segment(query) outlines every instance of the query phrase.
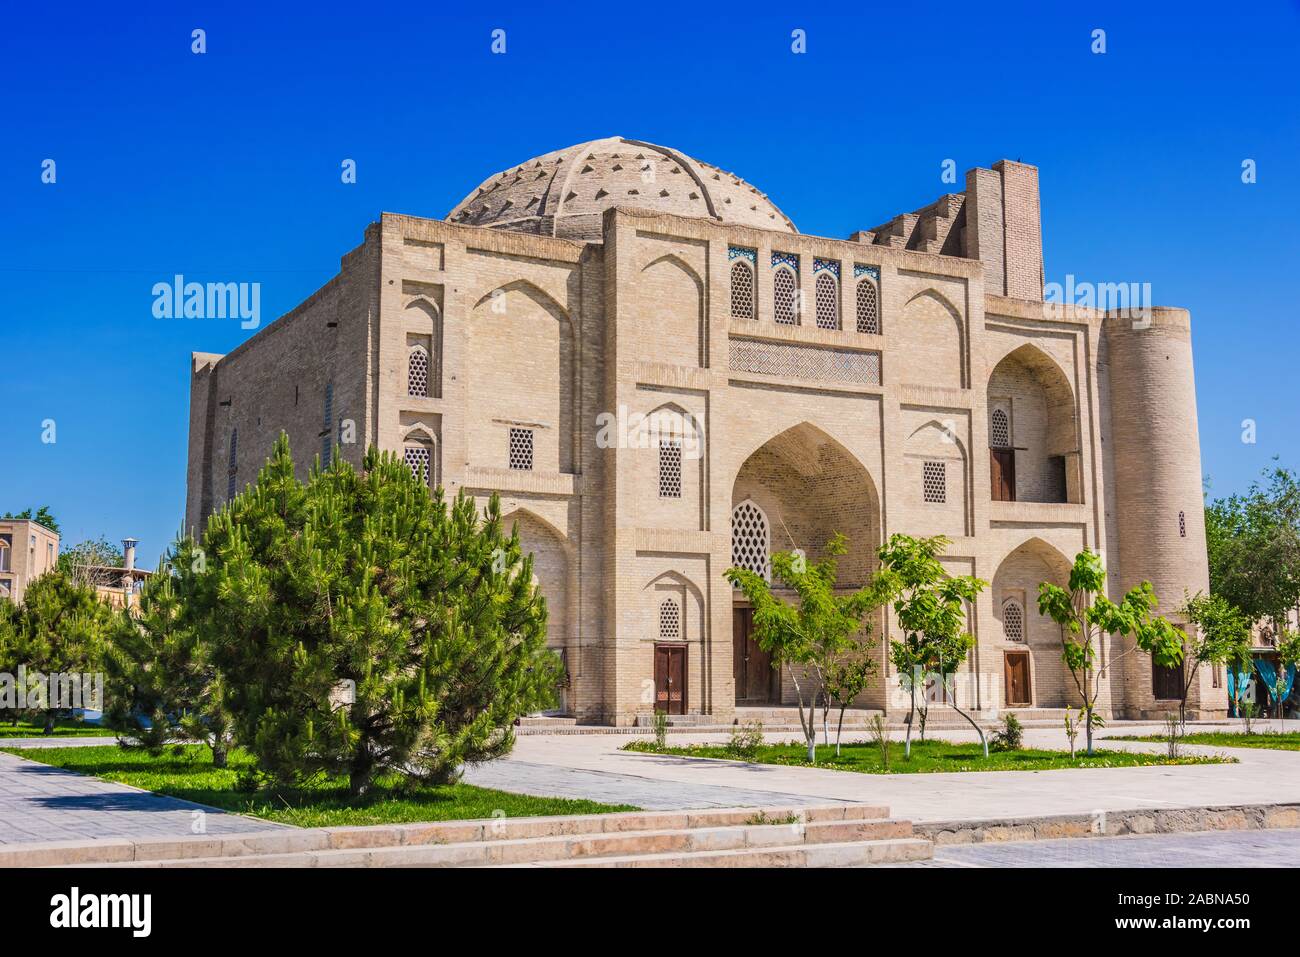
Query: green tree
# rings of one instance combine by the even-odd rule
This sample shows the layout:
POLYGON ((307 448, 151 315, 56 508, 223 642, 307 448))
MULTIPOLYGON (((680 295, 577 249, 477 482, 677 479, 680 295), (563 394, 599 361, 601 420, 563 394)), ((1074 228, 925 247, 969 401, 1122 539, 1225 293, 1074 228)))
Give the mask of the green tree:
POLYGON ((844 717, 847 709, 857 697, 865 691, 871 678, 877 671, 877 662, 870 652, 871 645, 864 642, 854 642, 841 659, 832 663, 825 673, 826 697, 828 702, 833 702, 838 708, 837 732, 835 742, 835 751, 837 758, 841 753, 841 742, 844 717))
MULTIPOLYGON (((92 588, 76 584, 63 574, 54 571, 39 576, 28 585, 21 606, 8 603, 0 618, 0 670, 14 675, 22 665, 29 675, 38 672, 45 676, 62 679, 100 674, 109 635, 113 627, 114 611, 99 600, 92 588)), ((55 700, 56 689, 52 683, 34 702, 29 698, 29 709, 43 719, 45 735, 52 734, 57 720, 71 714, 72 702, 55 700)), ((92 707, 96 702, 85 700, 91 689, 82 684, 83 707, 92 707)))
POLYGON ((816 709, 818 700, 826 696, 826 671, 852 647, 869 648, 867 641, 855 641, 855 636, 869 631, 868 617, 883 601, 874 580, 848 594, 837 593, 838 557, 847 552, 847 539, 837 532, 827 545, 825 559, 810 564, 800 552, 776 552, 771 556, 772 577, 794 591, 798 603, 791 603, 774 594, 773 587, 762 575, 738 566, 725 571, 726 579, 740 588, 753 607, 753 622, 756 642, 780 666, 786 668, 795 686, 799 716, 810 762, 816 763, 816 709))
POLYGON ((1096 709, 1100 680, 1114 663, 1136 648, 1149 653, 1157 665, 1173 668, 1182 662, 1185 634, 1168 620, 1151 614, 1158 602, 1150 582, 1143 582, 1129 591, 1117 605, 1104 594, 1106 574, 1099 555, 1085 549, 1077 555, 1066 589, 1047 581, 1039 584, 1038 606, 1040 613, 1061 625, 1063 659, 1075 683, 1084 713, 1087 755, 1093 755, 1093 729, 1097 721, 1096 709), (1129 652, 1110 656, 1105 665, 1097 667, 1098 640, 1107 633, 1134 637, 1135 645, 1129 652))
POLYGON ((918 686, 924 691, 925 675, 934 674, 940 679, 945 696, 950 694, 954 709, 975 728, 987 757, 988 747, 983 730, 957 703, 955 691, 949 684, 974 645, 974 638, 965 629, 967 608, 988 583, 973 576, 949 576, 939 559, 950 543, 944 535, 919 539, 895 533, 878 553, 883 567, 880 575, 881 587, 891 602, 903 638, 891 640, 891 657, 912 697, 904 753, 910 757, 911 730, 918 686))
POLYGON ((1206 506, 1206 532, 1211 594, 1219 595, 1238 608, 1252 624, 1270 620, 1275 636, 1287 629, 1289 613, 1300 610, 1300 480, 1294 471, 1274 465, 1244 493, 1216 500, 1206 506))
POLYGON ((1276 707, 1277 716, 1284 729, 1284 707, 1288 689, 1286 675, 1287 670, 1295 667, 1300 660, 1300 632, 1288 630, 1280 633, 1275 641, 1278 659, 1272 692, 1276 707))
POLYGON ((157 756, 169 745, 190 741, 210 746, 215 767, 225 767, 232 742, 232 719, 225 705, 222 680, 213 660, 212 621, 202 614, 203 602, 193 600, 206 564, 192 539, 179 540, 144 587, 133 613, 121 612, 108 659, 108 705, 105 722, 123 734, 125 747, 140 747, 157 756))
POLYGON ((513 723, 520 715, 552 705, 562 670, 559 658, 545 647, 546 605, 533 581, 532 558, 522 556, 517 530, 505 534, 495 495, 480 520, 473 499, 460 494, 450 507, 393 454, 368 450, 360 472, 342 460, 323 471, 317 463, 306 484, 296 478, 287 438, 282 435, 254 484, 211 518, 195 556, 201 568, 186 596, 191 620, 203 620, 237 741, 255 756, 261 773, 285 784, 324 774, 347 775, 353 795, 364 795, 379 774, 397 773, 412 781, 441 784, 455 779, 464 765, 504 755, 514 746, 513 723))
POLYGON ((18 513, 6 512, 2 517, 6 519, 25 519, 35 521, 57 534, 61 533, 61 528, 48 506, 41 506, 34 510, 30 507, 18 513))
POLYGON ((1180 725, 1185 727, 1187 698, 1200 666, 1225 666, 1250 656, 1250 625, 1245 616, 1222 596, 1198 592, 1195 596, 1186 596, 1179 613, 1194 627, 1193 633, 1184 640, 1184 672, 1180 702, 1180 725))

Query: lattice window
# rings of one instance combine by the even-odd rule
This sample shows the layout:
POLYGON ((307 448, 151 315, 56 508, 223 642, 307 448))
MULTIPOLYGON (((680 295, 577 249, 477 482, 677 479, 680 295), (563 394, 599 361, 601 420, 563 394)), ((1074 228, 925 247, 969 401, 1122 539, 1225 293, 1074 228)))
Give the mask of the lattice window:
POLYGON ((776 269, 773 280, 774 306, 774 321, 779 324, 798 324, 797 295, 797 283, 795 273, 789 268, 783 266, 776 269))
POLYGON ((430 362, 428 353, 423 346, 415 345, 410 351, 408 359, 408 396, 427 397, 429 393, 429 378, 430 362))
POLYGON ((1003 627, 1005 636, 1009 641, 1024 642, 1024 611, 1019 601, 1011 598, 1003 606, 1003 627))
POLYGON ((532 470, 534 458, 534 430, 530 428, 510 427, 509 431, 508 444, 508 465, 510 469, 519 470, 532 470))
POLYGON ((838 284, 833 276, 828 272, 818 273, 815 284, 816 324, 818 328, 827 329, 839 329, 839 295, 838 284))
POLYGON ((731 266, 731 316, 736 319, 751 320, 755 318, 754 299, 754 274, 752 266, 744 260, 738 260, 731 266))
POLYGON ((430 447, 423 444, 407 444, 404 450, 404 460, 416 478, 431 487, 435 484, 431 451, 430 447))
POLYGON ((234 499, 237 483, 237 454, 238 432, 237 428, 232 430, 230 439, 228 471, 227 500, 234 499))
POLYGON ((677 602, 671 598, 667 598, 659 605, 659 640, 664 641, 679 641, 682 633, 680 609, 677 602))
POLYGON ((922 480, 923 492, 923 500, 928 503, 946 503, 946 463, 941 461, 924 463, 922 480))
POLYGON ((682 498, 682 443, 680 439, 671 440, 661 440, 659 448, 659 497, 664 498, 682 498))
POLYGON ((1004 409, 998 408, 991 413, 991 426, 990 437, 991 445, 996 448, 1011 448, 1011 441, 1009 419, 1008 413, 1004 409))
POLYGON ((765 514, 751 501, 745 500, 732 511, 732 566, 748 569, 770 581, 770 536, 768 523, 765 514))
POLYGON ((879 300, 877 288, 873 282, 867 279, 858 280, 856 294, 856 324, 858 333, 875 334, 880 334, 879 300))
POLYGON ((1186 538, 1186 528, 1185 513, 1181 510, 1178 514, 1178 526, 1180 538, 1186 538))

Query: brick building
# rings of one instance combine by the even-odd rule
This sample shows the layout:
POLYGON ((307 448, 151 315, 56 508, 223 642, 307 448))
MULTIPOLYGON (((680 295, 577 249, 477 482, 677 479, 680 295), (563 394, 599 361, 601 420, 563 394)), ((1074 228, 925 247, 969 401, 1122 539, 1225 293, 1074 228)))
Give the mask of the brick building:
MULTIPOLYGON (((793 700, 753 642, 744 603, 721 575, 735 561, 763 570, 771 550, 801 548, 813 559, 836 530, 850 538, 840 580, 851 587, 873 571, 877 546, 892 532, 951 537, 947 567, 991 581, 970 618, 978 643, 958 693, 977 711, 1063 708, 1073 701, 1056 626, 1036 613, 1038 582, 1065 582, 1073 556, 1085 546, 1104 553, 1115 594, 1149 578, 1169 614, 1185 591, 1208 588, 1188 312, 1155 307, 1139 318, 1044 304, 1037 169, 1007 160, 966 173, 965 190, 842 241, 802 234, 766 196, 733 174, 661 146, 614 137, 549 153, 489 178, 441 220, 385 213, 342 260, 339 274, 302 304, 227 355, 193 354, 187 520, 193 529, 255 475, 280 430, 287 430, 304 474, 313 452, 359 462, 367 444, 400 452, 451 494, 499 495, 531 552, 550 611, 550 643, 565 656, 570 677, 564 708, 580 720, 625 724, 646 718, 653 707, 730 722, 741 708, 793 700)), ((1119 717, 1163 713, 1173 705, 1156 697, 1170 683, 1118 638, 1105 641, 1102 709, 1119 717)), ((1223 713, 1227 702, 1206 668, 1188 700, 1192 713, 1223 713)), ((896 679, 879 678, 860 703, 897 709, 896 679)))

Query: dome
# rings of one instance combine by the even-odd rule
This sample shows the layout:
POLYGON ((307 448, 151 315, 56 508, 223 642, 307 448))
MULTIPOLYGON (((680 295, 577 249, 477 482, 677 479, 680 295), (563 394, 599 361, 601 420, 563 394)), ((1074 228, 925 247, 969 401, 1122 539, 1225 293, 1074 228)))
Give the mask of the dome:
POLYGON ((721 223, 795 233, 794 224, 761 192, 737 176, 673 150, 639 141, 613 137, 590 141, 542 155, 489 178, 452 210, 446 220, 459 224, 491 227, 593 242, 602 240, 601 222, 604 211, 617 205, 712 220, 721 223))

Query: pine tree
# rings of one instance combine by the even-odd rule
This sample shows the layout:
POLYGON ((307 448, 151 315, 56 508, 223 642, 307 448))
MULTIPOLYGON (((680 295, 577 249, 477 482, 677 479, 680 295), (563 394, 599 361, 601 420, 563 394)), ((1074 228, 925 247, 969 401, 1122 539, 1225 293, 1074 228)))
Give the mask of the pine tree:
POLYGON ((282 435, 256 483, 210 520, 197 555, 205 566, 185 593, 191 621, 202 622, 224 689, 237 741, 255 755, 260 771, 281 783, 297 783, 322 773, 347 776, 352 794, 365 794, 378 775, 394 772, 425 783, 454 781, 464 765, 500 756, 512 749, 515 718, 553 703, 561 669, 558 657, 545 648, 546 607, 533 581, 531 556, 523 558, 517 532, 504 533, 495 495, 480 519, 472 499, 460 494, 450 506, 393 454, 368 451, 361 472, 341 460, 323 471, 317 462, 305 484, 297 479, 286 436, 282 435))
POLYGON ((105 722, 125 735, 124 746, 142 748, 157 756, 169 745, 190 741, 206 744, 212 749, 214 767, 224 767, 231 744, 231 718, 225 707, 222 679, 212 659, 213 642, 206 640, 207 619, 199 613, 200 606, 190 600, 204 565, 193 540, 179 540, 141 591, 135 615, 120 615, 108 659, 108 705, 105 722))
MULTIPOLYGON (((22 604, 5 609, 0 629, 0 670, 13 675, 23 665, 29 677, 37 673, 49 677, 91 675, 100 672, 115 614, 109 606, 99 600, 93 588, 77 584, 58 571, 50 571, 33 580, 26 590, 22 604)), ((52 734, 58 718, 68 716, 72 710, 67 703, 56 707, 54 686, 49 686, 36 701, 29 698, 29 709, 44 721, 44 734, 52 734)), ((83 704, 88 707, 97 702, 86 702, 84 697, 90 690, 82 686, 83 704)))

